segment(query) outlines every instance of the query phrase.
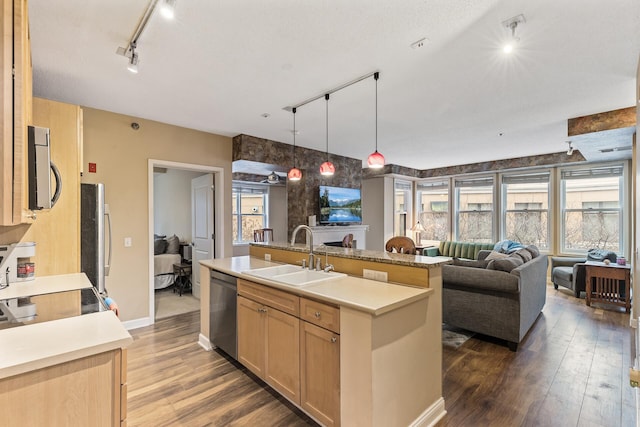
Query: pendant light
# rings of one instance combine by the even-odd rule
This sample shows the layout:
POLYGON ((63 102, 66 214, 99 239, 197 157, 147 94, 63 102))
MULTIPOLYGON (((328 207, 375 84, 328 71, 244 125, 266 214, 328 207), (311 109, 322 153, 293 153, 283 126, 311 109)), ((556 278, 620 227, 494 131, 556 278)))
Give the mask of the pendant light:
POLYGON ((320 174, 324 176, 333 176, 335 172, 335 168, 333 164, 329 161, 328 140, 328 106, 330 94, 325 94, 326 104, 326 147, 327 161, 321 164, 320 169, 320 174))
POLYGON ((299 181, 302 177, 302 172, 296 166, 295 148, 296 146, 296 125, 295 118, 296 110, 295 106, 292 110, 293 114, 293 168, 290 169, 287 175, 288 181, 299 181))
POLYGON ((378 95, 377 85, 379 76, 379 72, 374 72, 375 86, 375 151, 369 155, 367 161, 369 168, 376 169, 382 168, 385 164, 385 159, 383 155, 378 152, 378 143, 377 145, 378 133, 377 125, 378 119, 378 104, 377 93, 378 95))

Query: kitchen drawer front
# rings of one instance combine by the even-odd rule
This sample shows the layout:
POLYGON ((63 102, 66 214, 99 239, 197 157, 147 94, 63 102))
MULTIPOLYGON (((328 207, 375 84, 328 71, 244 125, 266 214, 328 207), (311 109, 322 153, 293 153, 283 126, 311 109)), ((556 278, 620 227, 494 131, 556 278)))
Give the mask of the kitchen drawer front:
POLYGON ((300 298, 300 309, 301 313, 300 318, 321 327, 332 331, 338 334, 340 333, 340 313, 339 308, 323 303, 304 298, 300 298))
POLYGON ((260 303, 298 317, 300 312, 300 299, 298 296, 263 285, 250 282, 242 279, 238 279, 238 294, 260 303))

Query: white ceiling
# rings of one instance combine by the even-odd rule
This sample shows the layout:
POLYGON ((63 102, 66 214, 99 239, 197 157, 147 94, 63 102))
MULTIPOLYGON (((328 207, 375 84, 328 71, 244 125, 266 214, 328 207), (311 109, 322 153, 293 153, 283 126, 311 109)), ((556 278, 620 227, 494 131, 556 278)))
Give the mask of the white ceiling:
MULTIPOLYGON (((229 136, 242 133, 292 144, 292 114, 284 109, 376 70, 381 72, 378 87, 378 147, 389 163, 420 169, 566 151, 567 119, 635 105, 635 75, 640 52, 640 0, 346 0, 177 0, 176 20, 166 21, 155 11, 139 41, 140 71, 136 76, 127 70, 127 58, 116 55, 116 48, 127 45, 150 0, 30 0, 31 37, 34 72, 34 95, 229 136), (511 35, 501 22, 522 13, 528 21, 517 28, 518 50, 509 56, 502 53, 500 44, 511 35), (428 40, 422 48, 412 49, 409 45, 425 36, 428 40)), ((329 152, 365 160, 375 145, 375 83, 371 77, 333 94, 329 103, 329 152)), ((324 151, 326 140, 326 103, 323 98, 297 109, 297 145, 324 151)), ((630 144, 628 132, 623 144, 630 144)))

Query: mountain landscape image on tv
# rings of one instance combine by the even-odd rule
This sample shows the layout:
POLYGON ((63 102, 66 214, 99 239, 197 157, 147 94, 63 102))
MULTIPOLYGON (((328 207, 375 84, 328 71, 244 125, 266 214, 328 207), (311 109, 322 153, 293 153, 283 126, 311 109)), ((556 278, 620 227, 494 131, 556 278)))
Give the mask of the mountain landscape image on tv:
POLYGON ((324 186, 320 186, 320 223, 329 224, 331 223, 336 224, 361 223, 362 219, 361 196, 360 189, 324 186))

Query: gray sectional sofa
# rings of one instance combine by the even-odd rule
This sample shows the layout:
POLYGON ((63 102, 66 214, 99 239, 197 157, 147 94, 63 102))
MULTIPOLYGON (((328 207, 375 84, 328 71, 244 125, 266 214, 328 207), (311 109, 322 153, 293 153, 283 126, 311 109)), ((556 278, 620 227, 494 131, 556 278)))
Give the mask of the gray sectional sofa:
POLYGON ((546 255, 541 255, 533 245, 509 255, 520 259, 486 260, 495 256, 495 252, 484 250, 479 251, 477 260, 466 260, 454 259, 454 264, 443 266, 443 322, 449 325, 505 340, 512 351, 516 351, 519 344, 536 320, 546 301, 546 288, 548 260, 546 255), (518 252, 527 250, 524 258, 518 252))

